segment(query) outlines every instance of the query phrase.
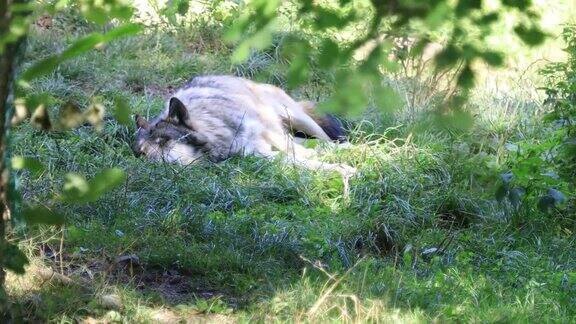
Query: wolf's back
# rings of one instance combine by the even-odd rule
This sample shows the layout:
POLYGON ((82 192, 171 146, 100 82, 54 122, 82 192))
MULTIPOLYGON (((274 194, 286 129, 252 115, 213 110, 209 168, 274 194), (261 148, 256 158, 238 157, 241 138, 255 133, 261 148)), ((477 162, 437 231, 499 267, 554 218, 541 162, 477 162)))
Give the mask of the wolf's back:
MULTIPOLYGON (((274 108, 279 117, 285 119, 290 117, 285 116, 287 110, 291 110, 295 111, 303 108, 305 113, 313 119, 332 140, 342 143, 347 141, 346 134, 342 122, 334 116, 329 114, 321 114, 314 111, 315 103, 308 101, 295 102, 294 99, 287 94, 281 89, 273 85, 257 83, 240 77, 220 75, 209 76, 197 76, 190 80, 184 88, 182 92, 187 92, 192 96, 198 98, 199 92, 204 92, 203 96, 212 91, 219 92, 221 98, 244 103, 243 104, 247 107, 261 108, 256 110, 262 113, 266 112, 263 108, 274 108), (260 107, 263 103, 266 107, 260 107), (295 107, 298 103, 301 107, 295 107), (241 97, 234 96, 239 94, 241 97)), ((296 136, 308 137, 312 134, 305 134, 297 131, 296 136)), ((275 118, 266 118, 266 123, 271 123, 275 122, 275 118)))

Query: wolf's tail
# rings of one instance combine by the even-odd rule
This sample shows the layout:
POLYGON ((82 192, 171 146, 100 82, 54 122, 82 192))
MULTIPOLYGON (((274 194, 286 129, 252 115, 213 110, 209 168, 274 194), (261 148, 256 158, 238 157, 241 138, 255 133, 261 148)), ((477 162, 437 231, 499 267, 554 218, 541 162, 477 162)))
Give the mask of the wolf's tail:
MULTIPOLYGON (((343 123, 336 117, 331 114, 326 114, 322 115, 318 114, 315 110, 316 103, 309 101, 300 101, 299 104, 303 107, 305 111, 324 131, 331 139, 340 143, 344 143, 348 141, 343 123)), ((309 137, 308 135, 301 132, 297 132, 294 136, 303 137, 309 137)))

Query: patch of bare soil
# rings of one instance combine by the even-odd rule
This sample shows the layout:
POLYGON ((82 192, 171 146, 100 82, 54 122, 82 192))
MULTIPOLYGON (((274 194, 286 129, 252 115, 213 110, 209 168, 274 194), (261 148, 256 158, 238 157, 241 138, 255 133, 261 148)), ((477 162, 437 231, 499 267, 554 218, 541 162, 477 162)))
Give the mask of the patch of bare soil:
POLYGON ((91 287, 93 282, 104 282, 108 285, 130 285, 134 287, 144 295, 151 293, 155 293, 162 297, 163 304, 172 305, 184 304, 200 299, 210 299, 217 298, 223 301, 234 310, 238 307, 238 300, 225 291, 214 288, 192 274, 188 274, 176 269, 165 269, 149 267, 142 263, 137 255, 130 254, 115 256, 108 255, 104 252, 98 257, 87 257, 77 254, 65 254, 61 257, 45 244, 41 248, 41 254, 46 258, 51 260, 51 269, 54 274, 53 278, 66 284, 71 280, 85 287, 91 287))
POLYGON ((154 84, 147 85, 135 84, 129 84, 127 87, 130 91, 135 93, 166 98, 170 97, 175 91, 174 87, 170 85, 166 86, 162 86, 154 84))
POLYGON ((226 299, 226 295, 220 291, 202 286, 195 283, 191 277, 182 274, 175 270, 154 270, 143 272, 140 276, 136 276, 136 287, 143 292, 150 290, 160 294, 166 300, 171 303, 178 304, 185 302, 191 298, 195 299, 198 298, 209 299, 218 297, 226 299))
POLYGON ((53 24, 53 18, 51 15, 47 14, 42 14, 34 23, 34 25, 37 26, 38 29, 42 30, 46 30, 52 28, 53 24))

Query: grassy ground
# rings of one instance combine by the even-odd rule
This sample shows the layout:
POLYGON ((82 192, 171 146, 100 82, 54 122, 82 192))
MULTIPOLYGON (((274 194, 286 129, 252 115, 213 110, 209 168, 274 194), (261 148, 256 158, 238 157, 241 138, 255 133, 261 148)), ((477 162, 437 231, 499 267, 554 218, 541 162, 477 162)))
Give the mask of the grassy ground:
MULTIPOLYGON (((427 123, 419 113, 427 107, 413 107, 387 120, 369 112, 350 134, 353 147, 337 151, 325 149, 324 161, 343 161, 358 168, 361 174, 352 180, 349 199, 342 197, 343 183, 337 176, 291 168, 254 158, 235 158, 220 164, 184 167, 154 163, 134 157, 130 149, 135 129, 107 120, 101 132, 87 126, 72 131, 45 133, 23 124, 13 132, 12 154, 38 158, 46 168, 41 175, 19 174, 20 187, 26 201, 40 203, 61 191, 64 173, 74 172, 92 176, 101 168, 119 166, 129 174, 125 185, 87 206, 61 205, 69 220, 63 229, 35 228, 20 234, 31 261, 26 276, 9 278, 8 290, 19 316, 31 320, 62 322, 89 320, 138 322, 213 321, 275 321, 486 322, 573 322, 576 315, 576 259, 574 218, 563 214, 547 215, 532 210, 513 223, 511 207, 496 203, 493 197, 498 176, 510 155, 504 144, 522 139, 543 137, 544 128, 537 123, 541 100, 527 81, 506 93, 483 83, 472 98, 477 114, 475 126, 466 133, 448 134, 423 127, 427 123)), ((90 98, 99 95, 107 106, 116 94, 127 97, 134 111, 149 117, 159 112, 171 91, 196 74, 238 74, 281 85, 283 68, 273 51, 252 56, 247 63, 237 67, 229 63, 229 49, 219 41, 218 30, 197 27, 174 33, 149 30, 146 34, 118 41, 59 67, 57 71, 33 84, 33 92, 50 92, 58 99, 86 106, 90 98)), ((85 32, 89 26, 63 20, 50 29, 34 28, 24 62, 30 62, 62 49, 75 35, 85 32)), ((293 93, 299 98, 314 97, 334 91, 324 75, 317 74, 311 83, 293 93)))

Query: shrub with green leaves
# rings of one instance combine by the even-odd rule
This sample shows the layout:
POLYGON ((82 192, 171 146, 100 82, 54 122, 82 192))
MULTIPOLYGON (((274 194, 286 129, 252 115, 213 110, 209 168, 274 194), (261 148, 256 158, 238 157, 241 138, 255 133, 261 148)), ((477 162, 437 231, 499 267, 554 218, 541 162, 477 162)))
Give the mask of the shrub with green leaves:
POLYGON ((542 212, 550 212, 564 206, 574 194, 576 173, 576 25, 569 25, 564 28, 562 36, 566 46, 567 61, 549 64, 539 71, 547 80, 547 84, 543 88, 547 97, 544 102, 547 112, 541 117, 543 124, 538 126, 547 136, 538 140, 531 138, 514 143, 506 143, 505 148, 508 152, 507 170, 501 175, 501 183, 496 192, 496 198, 501 201, 507 200, 517 212, 521 210, 530 211, 536 208, 542 212))
POLYGON ((280 18, 279 9, 287 10, 295 20, 300 33, 307 35, 321 35, 314 37, 292 37, 283 44, 289 48, 291 65, 287 73, 288 85, 293 88, 309 79, 311 66, 317 62, 318 67, 334 72, 337 91, 328 99, 326 107, 343 112, 357 112, 365 108, 370 97, 374 97, 378 107, 385 113, 398 106, 395 91, 381 79, 398 68, 398 62, 390 58, 395 48, 394 42, 397 38, 410 37, 414 42, 413 49, 410 54, 418 56, 432 42, 442 42, 442 50, 434 57, 436 69, 443 70, 459 67, 455 80, 461 91, 454 93, 454 99, 439 109, 441 113, 458 121, 467 119, 462 112, 462 106, 469 90, 474 86, 478 62, 497 67, 504 65, 506 53, 491 49, 489 38, 498 33, 514 33, 525 45, 534 46, 541 44, 547 36, 539 27, 539 16, 530 0, 516 1, 502 0, 491 4, 475 1, 422 0, 418 1, 350 1, 342 0, 337 2, 297 0, 284 3, 280 1, 256 0, 246 4, 242 13, 226 35, 228 41, 238 44, 232 56, 233 61, 242 62, 248 59, 252 50, 262 50, 271 45, 280 18), (513 27, 505 27, 500 21, 511 18, 515 22, 513 27))
POLYGON ((552 110, 546 115, 545 120, 554 130, 554 136, 553 140, 556 145, 554 155, 555 160, 559 167, 560 175, 565 179, 571 181, 573 186, 575 185, 574 179, 576 179, 576 25, 567 25, 563 31, 562 36, 566 44, 565 51, 568 57, 567 62, 555 63, 551 64, 541 71, 548 79, 548 84, 544 89, 547 95, 545 103, 552 110))

